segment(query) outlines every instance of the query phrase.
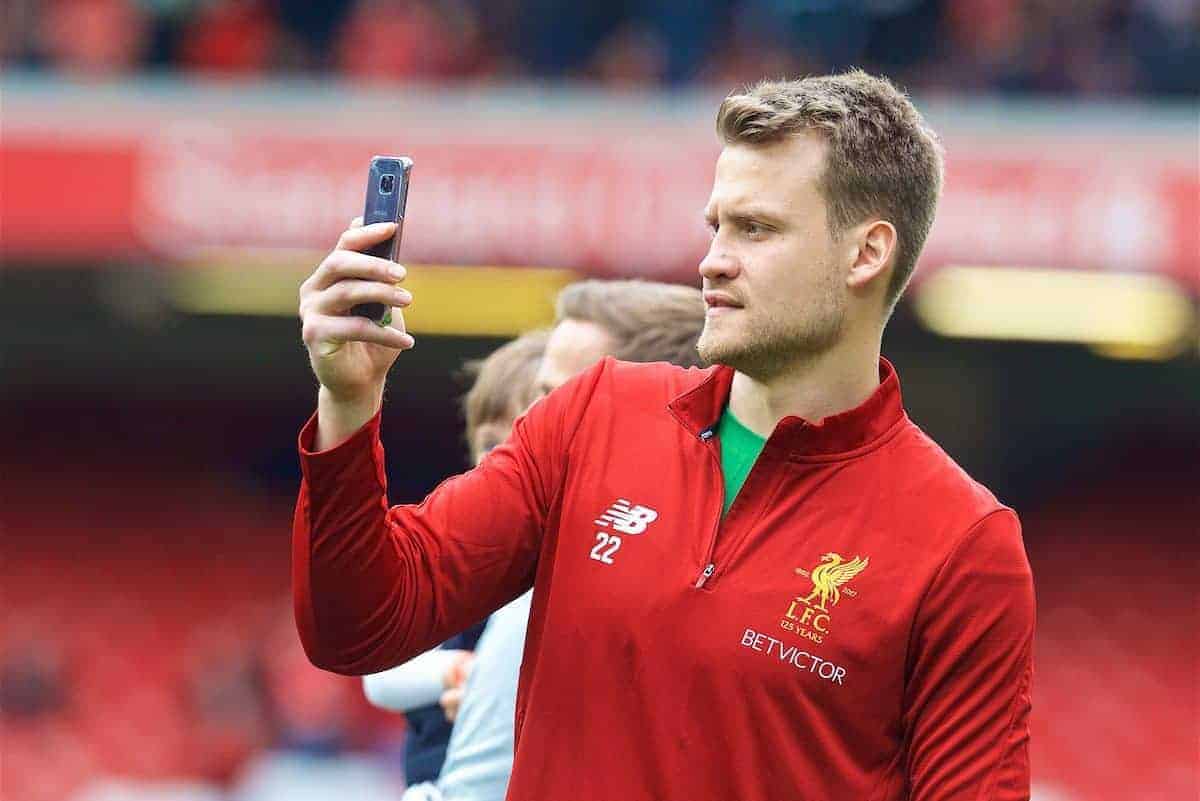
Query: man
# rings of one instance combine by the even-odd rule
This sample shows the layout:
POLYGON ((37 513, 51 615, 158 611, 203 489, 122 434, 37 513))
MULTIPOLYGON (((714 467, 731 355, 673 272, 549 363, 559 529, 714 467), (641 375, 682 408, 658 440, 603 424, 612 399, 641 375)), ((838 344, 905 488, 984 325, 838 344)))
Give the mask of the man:
POLYGON ((706 308, 700 292, 693 288, 673 284, 636 280, 592 280, 574 283, 562 290, 556 298, 556 318, 536 380, 539 394, 548 394, 606 356, 629 362, 667 362, 683 368, 702 365, 696 346, 706 318, 706 308))
POLYGON ((304 475, 294 529, 298 626, 311 659, 324 669, 360 673, 405 659, 533 586, 535 590, 517 705, 516 752, 509 799, 916 799, 1027 799, 1033 596, 1017 516, 971 479, 904 415, 896 370, 879 356, 883 327, 912 272, 933 218, 942 178, 941 149, 916 108, 887 81, 857 72, 763 85, 725 99, 716 121, 724 145, 705 212, 714 236, 700 268, 709 312, 698 349, 718 366, 704 372, 603 361, 532 407, 508 440, 472 472, 444 484, 420 506, 385 508, 377 419, 385 369, 412 340, 398 330, 374 330, 343 315, 355 301, 408 301, 387 283, 386 265, 352 252, 388 236, 388 227, 347 232, 301 291, 305 336, 321 386, 317 415, 300 435, 304 475))
MULTIPOLYGON (((669 361, 683 367, 699 365, 696 343, 705 320, 705 305, 698 289, 643 281, 584 281, 570 285, 557 295, 556 323, 547 343, 543 333, 528 334, 507 344, 483 361, 464 404, 468 438, 475 463, 504 438, 516 417, 530 404, 533 387, 546 394, 608 354, 633 362, 669 361)), ((453 680, 464 651, 432 650, 397 668, 364 678, 364 687, 373 703, 400 711, 440 695, 448 717, 457 716, 444 768, 436 781, 411 787, 404 800, 447 799, 451 801, 503 801, 513 760, 513 726, 518 678, 532 593, 525 593, 492 615, 474 657, 466 689, 453 680)))

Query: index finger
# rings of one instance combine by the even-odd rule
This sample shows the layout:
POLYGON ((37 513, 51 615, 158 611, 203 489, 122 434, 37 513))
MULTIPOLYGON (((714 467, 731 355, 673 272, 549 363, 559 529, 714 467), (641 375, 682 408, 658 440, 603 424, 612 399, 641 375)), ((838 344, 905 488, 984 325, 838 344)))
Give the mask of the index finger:
POLYGON ((397 223, 391 222, 381 222, 348 229, 341 234, 335 249, 342 250, 350 250, 362 252, 371 246, 384 241, 395 233, 397 223))

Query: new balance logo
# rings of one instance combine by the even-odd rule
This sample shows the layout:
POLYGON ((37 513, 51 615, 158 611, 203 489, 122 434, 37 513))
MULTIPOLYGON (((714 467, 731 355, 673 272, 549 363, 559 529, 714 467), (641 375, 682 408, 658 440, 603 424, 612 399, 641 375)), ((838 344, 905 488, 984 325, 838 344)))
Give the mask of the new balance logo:
POLYGON ((614 530, 629 535, 635 535, 644 533, 649 525, 657 519, 658 513, 653 509, 639 505, 632 505, 630 501, 622 498, 613 503, 594 523, 598 526, 605 527, 610 527, 614 530))

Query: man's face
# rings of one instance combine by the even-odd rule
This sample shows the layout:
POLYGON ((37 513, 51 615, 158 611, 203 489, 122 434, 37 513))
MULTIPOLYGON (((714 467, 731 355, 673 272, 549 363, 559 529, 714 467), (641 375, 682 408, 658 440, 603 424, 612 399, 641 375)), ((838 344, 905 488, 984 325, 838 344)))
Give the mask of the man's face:
POLYGON ((839 339, 846 320, 847 290, 841 264, 845 256, 829 235, 825 202, 817 186, 824 166, 825 144, 814 135, 801 134, 768 145, 726 145, 717 162, 714 186, 704 214, 714 234, 709 252, 699 266, 708 310, 698 349, 705 361, 728 365, 755 378, 768 379, 800 360, 828 349, 839 339))
POLYGON ((615 352, 617 344, 607 331, 596 323, 567 319, 556 325, 549 338, 536 379, 536 384, 540 394, 547 394, 597 362, 605 356, 615 352))

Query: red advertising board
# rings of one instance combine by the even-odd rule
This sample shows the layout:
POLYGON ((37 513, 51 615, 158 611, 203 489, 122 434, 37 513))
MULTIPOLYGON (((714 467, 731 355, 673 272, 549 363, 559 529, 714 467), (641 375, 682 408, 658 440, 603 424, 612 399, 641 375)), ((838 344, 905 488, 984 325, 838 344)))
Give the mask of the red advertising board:
MULTIPOLYGON (((495 119, 443 117, 447 122, 404 126, 405 113, 381 114, 399 134, 365 136, 348 128, 379 130, 379 124, 300 124, 296 114, 213 115, 177 102, 162 106, 132 100, 126 116, 118 106, 101 128, 68 133, 60 111, 32 96, 7 111, 0 153, 3 160, 0 249, 6 260, 93 263, 138 256, 166 264, 213 249, 325 248, 360 208, 367 161, 375 153, 403 153, 416 159, 404 252, 407 261, 468 264, 513 264, 570 267, 598 275, 632 275, 689 280, 707 244, 701 217, 718 148, 706 118, 690 114, 645 118, 645 112, 581 108, 575 114, 548 109, 495 119)), ((1200 294, 1200 178, 1186 132, 1151 137, 1118 131, 1077 135, 1066 112, 1054 124, 986 130, 977 125, 941 125, 948 152, 946 189, 918 276, 948 264, 1028 266, 1151 272, 1170 276, 1200 294)))

